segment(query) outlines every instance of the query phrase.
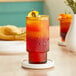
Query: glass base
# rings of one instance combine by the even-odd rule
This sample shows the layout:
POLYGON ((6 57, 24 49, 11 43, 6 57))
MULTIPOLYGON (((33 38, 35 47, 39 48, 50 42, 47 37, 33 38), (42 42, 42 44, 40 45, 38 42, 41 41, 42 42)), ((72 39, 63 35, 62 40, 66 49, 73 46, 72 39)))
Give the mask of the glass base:
POLYGON ((45 64, 47 61, 43 62, 28 62, 31 64, 45 64))
POLYGON ((66 46, 66 45, 65 41, 58 40, 58 45, 61 46, 66 46))
POLYGON ((47 62, 47 52, 29 52, 29 58, 28 56, 29 60, 29 63, 34 64, 42 64, 47 62))

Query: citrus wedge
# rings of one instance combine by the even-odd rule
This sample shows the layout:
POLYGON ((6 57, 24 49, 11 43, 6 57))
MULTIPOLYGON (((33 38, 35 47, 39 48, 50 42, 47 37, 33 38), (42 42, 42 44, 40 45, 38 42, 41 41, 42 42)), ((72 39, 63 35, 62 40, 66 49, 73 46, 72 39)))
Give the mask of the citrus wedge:
POLYGON ((28 17, 38 17, 39 16, 39 12, 37 11, 32 11, 28 13, 28 17))

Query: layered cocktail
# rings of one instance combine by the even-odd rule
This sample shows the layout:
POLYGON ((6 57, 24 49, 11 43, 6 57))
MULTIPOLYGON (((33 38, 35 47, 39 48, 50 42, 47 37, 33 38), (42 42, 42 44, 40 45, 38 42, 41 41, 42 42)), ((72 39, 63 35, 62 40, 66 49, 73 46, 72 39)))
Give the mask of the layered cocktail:
POLYGON ((64 43, 65 39, 65 38, 70 26, 72 18, 72 15, 70 14, 60 14, 60 15, 58 19, 60 22, 60 33, 61 39, 64 43))
POLYGON ((36 17, 35 14, 34 10, 33 12, 33 16, 31 17, 26 17, 26 40, 27 50, 29 54, 29 63, 34 64, 40 64, 48 62, 47 61, 47 53, 49 50, 49 17, 45 15, 41 15, 36 17))

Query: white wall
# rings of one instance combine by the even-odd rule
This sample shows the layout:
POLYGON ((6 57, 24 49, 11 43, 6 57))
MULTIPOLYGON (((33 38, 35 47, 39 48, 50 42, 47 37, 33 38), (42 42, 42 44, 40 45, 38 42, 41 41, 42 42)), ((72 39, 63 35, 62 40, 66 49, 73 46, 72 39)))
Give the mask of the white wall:
POLYGON ((50 25, 59 25, 59 21, 57 21, 57 17, 58 17, 60 13, 65 13, 66 8, 67 10, 68 11, 72 13, 72 11, 69 7, 65 5, 64 0, 44 0, 44 14, 50 15, 50 25))

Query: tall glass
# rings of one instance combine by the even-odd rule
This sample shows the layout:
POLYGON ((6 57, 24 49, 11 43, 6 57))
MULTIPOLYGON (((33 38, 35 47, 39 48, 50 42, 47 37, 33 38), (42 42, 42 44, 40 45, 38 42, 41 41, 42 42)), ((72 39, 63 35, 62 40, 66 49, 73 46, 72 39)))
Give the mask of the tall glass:
POLYGON ((40 64, 48 62, 47 61, 47 53, 49 50, 49 17, 45 15, 41 15, 40 17, 26 17, 26 40, 27 50, 29 54, 29 63, 34 64, 40 64))
POLYGON ((69 29, 71 22, 72 19, 70 18, 66 19, 61 19, 60 22, 60 33, 61 39, 64 43, 66 35, 69 29))

